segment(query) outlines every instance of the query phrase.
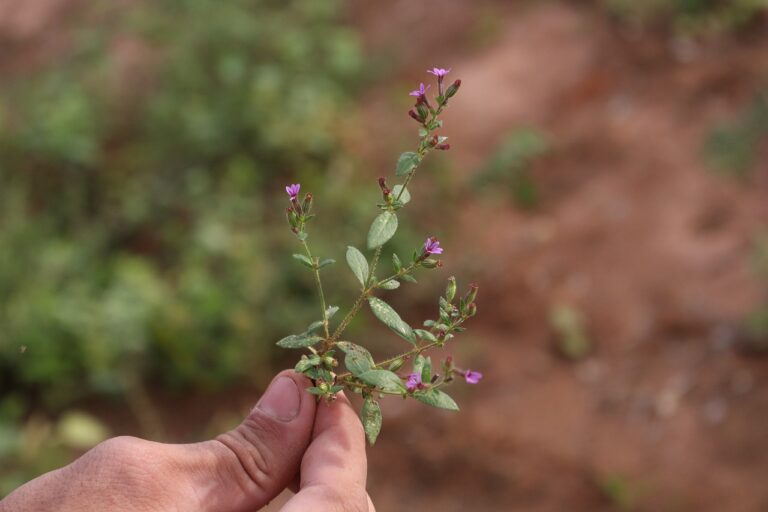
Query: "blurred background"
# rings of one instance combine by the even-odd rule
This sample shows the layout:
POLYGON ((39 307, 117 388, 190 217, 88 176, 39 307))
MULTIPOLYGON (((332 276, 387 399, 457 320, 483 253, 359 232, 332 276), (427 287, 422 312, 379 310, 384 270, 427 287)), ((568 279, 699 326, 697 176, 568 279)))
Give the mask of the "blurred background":
MULTIPOLYGON (((273 342, 316 318, 311 277, 290 256, 296 245, 285 224, 283 185, 299 181, 315 194, 319 217, 312 229, 315 253, 342 262, 346 243, 361 245, 377 195, 376 176, 393 174, 396 156, 416 145, 416 126, 407 116, 411 91, 433 66, 446 67, 464 84, 444 119, 452 150, 431 156, 417 180, 395 248, 406 253, 429 233, 444 241, 446 267, 387 299, 413 324, 433 315, 446 277, 480 283, 479 314, 450 350, 457 360, 487 375, 480 385, 452 390, 463 411, 457 415, 397 401, 384 402, 384 432, 370 452, 370 493, 379 510, 508 511, 768 511, 768 111, 768 9, 765 0, 396 1, 374 3, 304 0, 193 0, 88 2, 84 0, 1 0, 0 5, 0 497, 40 473, 64 464, 107 436, 126 434, 173 442, 199 441, 237 424, 277 370, 294 365, 297 354, 275 348, 273 342)), ((402 347, 365 314, 352 327, 350 336, 384 356, 402 347)), ((330 303, 349 308, 355 278, 341 263, 328 269, 330 303)))

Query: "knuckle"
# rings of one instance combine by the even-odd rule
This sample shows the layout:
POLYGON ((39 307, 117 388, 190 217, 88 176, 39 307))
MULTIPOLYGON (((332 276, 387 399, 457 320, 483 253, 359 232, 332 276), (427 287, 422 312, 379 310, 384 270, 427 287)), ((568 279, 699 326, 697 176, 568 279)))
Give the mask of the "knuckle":
POLYGON ((279 437, 279 432, 275 425, 257 416, 253 416, 248 418, 235 429, 219 436, 217 438, 233 455, 236 462, 233 468, 237 478, 248 488, 254 485, 260 490, 264 490, 275 477, 273 460, 276 455, 271 447, 280 445, 275 442, 279 437))

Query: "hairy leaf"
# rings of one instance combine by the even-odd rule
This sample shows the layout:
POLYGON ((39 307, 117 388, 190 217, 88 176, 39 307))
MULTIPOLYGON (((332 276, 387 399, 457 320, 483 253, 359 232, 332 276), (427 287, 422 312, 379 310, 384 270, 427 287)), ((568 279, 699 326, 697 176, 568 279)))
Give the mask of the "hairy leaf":
POLYGON ((413 397, 424 403, 435 407, 449 410, 458 411, 459 408, 455 401, 447 394, 437 389, 432 389, 422 393, 414 393, 413 397))
POLYGON ((365 288, 369 272, 369 265, 364 255, 359 250, 352 246, 348 246, 346 254, 346 259, 349 266, 363 287, 365 288))
POLYGON ((392 212, 388 211, 384 211, 376 217, 370 227, 367 239, 367 245, 369 249, 374 249, 384 244, 394 236, 398 226, 398 220, 396 215, 392 212))
POLYGON ((403 321, 394 309, 381 299, 375 297, 369 297, 368 302, 373 313, 380 321, 386 325, 401 337, 413 344, 416 344, 416 337, 411 327, 403 321))
POLYGON ((369 396, 365 400, 361 410, 361 421, 368 441, 371 446, 373 446, 380 432, 382 424, 382 417, 381 410, 378 403, 373 398, 369 396))
POLYGON ((371 370, 374 365, 374 361, 370 353, 362 346, 346 341, 340 341, 335 344, 346 354, 344 363, 348 371, 357 376, 367 371, 371 370))
POLYGON ((410 172, 417 166, 419 162, 419 158, 417 153, 411 152, 404 152, 399 156, 398 161, 396 167, 396 176, 405 176, 410 172))
POLYGON ((322 337, 308 334, 295 335, 290 335, 278 341, 277 345, 283 348, 305 348, 314 345, 323 339, 322 337))
POLYGON ((359 375, 358 378, 371 385, 386 392, 405 392, 405 388, 401 381, 400 377, 396 374, 388 370, 378 369, 370 370, 359 375))

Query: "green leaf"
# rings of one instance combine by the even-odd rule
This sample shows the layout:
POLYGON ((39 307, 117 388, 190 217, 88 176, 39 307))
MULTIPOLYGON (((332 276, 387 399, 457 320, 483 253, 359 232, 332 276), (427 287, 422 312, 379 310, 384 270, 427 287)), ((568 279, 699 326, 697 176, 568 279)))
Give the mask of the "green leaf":
POLYGON ((348 371, 357 376, 372 369, 375 363, 370 353, 363 347, 353 343, 345 341, 340 341, 335 344, 346 354, 344 363, 348 371))
POLYGON ((419 162, 419 158, 417 153, 411 152, 405 152, 400 155, 396 167, 396 176, 405 176, 410 172, 417 166, 419 162))
POLYGON ((393 290, 399 288, 400 284, 397 280, 392 279, 381 284, 380 288, 387 290, 393 290))
POLYGON ((318 387, 308 387, 310 388, 306 388, 306 391, 314 395, 316 395, 321 396, 326 394, 326 391, 325 391, 318 387))
POLYGON ((299 373, 303 373, 314 366, 319 365, 321 361, 319 356, 314 355, 311 357, 302 356, 302 357, 295 366, 294 370, 299 373))
POLYGON ((338 312, 339 308, 338 306, 330 306, 326 309, 325 313, 327 319, 329 319, 335 315, 338 312))
POLYGON ((369 249, 374 249, 384 244, 394 236, 398 226, 398 220, 396 215, 392 212, 388 211, 384 211, 376 217, 370 227, 367 239, 367 245, 369 249))
POLYGON ((447 394, 437 389, 432 389, 422 393, 414 393, 413 397, 424 403, 435 407, 449 410, 458 411, 459 408, 455 401, 447 394))
POLYGON ((412 366, 412 373, 415 373, 421 375, 426 361, 423 355, 418 354, 414 359, 412 366))
POLYGON ((415 334, 421 339, 431 342, 435 342, 439 340, 431 333, 431 332, 421 329, 414 329, 415 334))
POLYGON ((361 410, 361 421, 368 441, 371 446, 373 446, 380 432, 382 424, 382 417, 381 410, 378 403, 370 396, 366 398, 361 410))
POLYGON ((401 337, 413 344, 416 344, 416 337, 411 327, 401 319, 397 312, 381 299, 374 297, 369 297, 368 301, 373 314, 381 321, 401 337))
POLYGON ((303 265, 311 269, 315 269, 314 263, 306 256, 302 254, 293 254, 293 258, 297 260, 303 265))
POLYGON ((425 357, 423 367, 421 371, 421 376, 422 382, 426 383, 430 383, 432 378, 432 366, 431 357, 425 357))
POLYGON ((402 264, 400 259, 396 253, 393 253, 392 256, 393 267, 395 271, 396 272, 400 272, 402 269, 402 264))
POLYGON ((348 246, 346 254, 346 259, 349 266, 363 287, 364 289, 367 282, 369 271, 369 265, 364 255, 359 250, 352 246, 348 246))
POLYGON ((404 190, 402 184, 398 184, 393 187, 392 192, 392 196, 395 198, 399 198, 400 203, 404 205, 410 202, 411 196, 406 187, 404 190), (400 193, 401 190, 403 190, 402 195, 400 193))
POLYGON ((405 392, 405 388, 401 381, 400 377, 396 374, 388 370, 378 369, 373 369, 356 376, 363 381, 377 388, 387 392, 405 392))
POLYGON ((320 261, 317 267, 319 269, 332 264, 336 263, 337 262, 333 259, 325 259, 321 261, 320 261))
POLYGON ((417 283, 417 281, 412 275, 408 274, 405 274, 401 276, 401 278, 404 282, 405 281, 412 283, 417 283))
POLYGON ((316 321, 309 325, 306 331, 306 333, 311 333, 317 330, 321 327, 323 326, 324 322, 320 320, 316 321))
POLYGON ((333 376, 330 371, 326 369, 319 366, 315 366, 310 368, 303 373, 310 378, 316 380, 320 380, 326 382, 333 382, 333 376))
POLYGON ((283 348, 305 348, 313 345, 324 339, 319 336, 312 335, 306 334, 294 335, 288 336, 278 341, 277 345, 283 348))

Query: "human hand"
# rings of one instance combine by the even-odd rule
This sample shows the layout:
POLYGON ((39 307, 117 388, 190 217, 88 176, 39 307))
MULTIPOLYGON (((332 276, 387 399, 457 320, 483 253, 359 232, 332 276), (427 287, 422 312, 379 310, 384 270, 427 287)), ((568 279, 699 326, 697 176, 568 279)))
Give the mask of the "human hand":
POLYGON ((171 511, 252 512, 266 505, 287 487, 298 491, 281 510, 285 512, 326 511, 375 512, 365 489, 367 467, 364 436, 361 425, 347 398, 340 394, 333 404, 317 403, 315 398, 303 390, 312 384, 308 379, 291 371, 284 371, 277 376, 251 413, 237 428, 210 441, 184 445, 161 444, 130 437, 114 438, 98 445, 68 466, 43 475, 17 489, 0 503, 0 512, 75 512, 103 511, 126 512, 171 511))

